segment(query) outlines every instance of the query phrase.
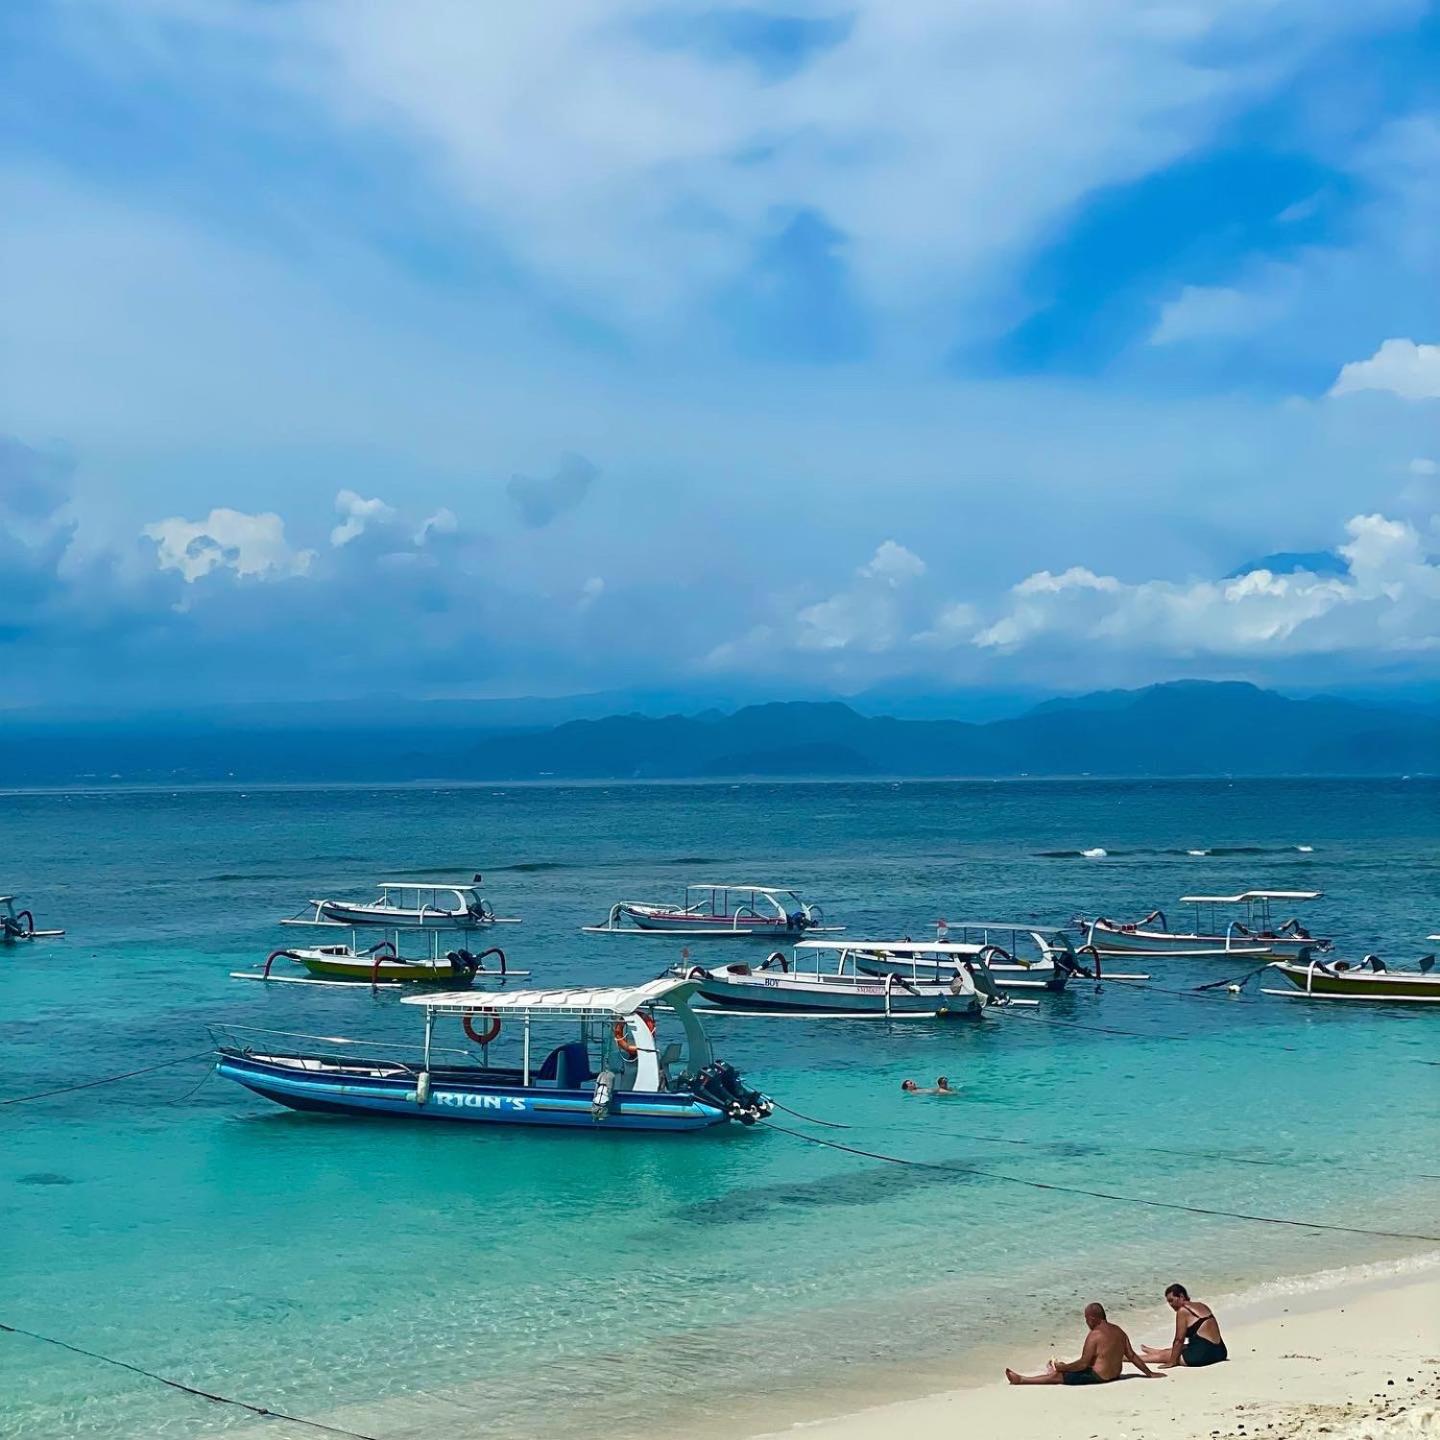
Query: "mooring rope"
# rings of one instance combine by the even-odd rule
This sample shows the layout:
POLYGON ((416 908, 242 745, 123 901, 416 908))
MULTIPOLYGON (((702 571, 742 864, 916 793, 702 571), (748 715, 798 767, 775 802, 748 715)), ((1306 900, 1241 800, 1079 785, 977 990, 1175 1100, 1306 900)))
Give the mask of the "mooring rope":
POLYGON ((769 1097, 773 1108, 781 1110, 801 1120, 828 1128, 845 1129, 856 1128, 850 1124, 822 1119, 805 1114, 769 1097))
POLYGON ((184 1383, 149 1370, 138 1365, 49 1336, 0 1321, 0 1331, 50 1345, 83 1357, 120 1368, 173 1389, 217 1404, 235 1407, 265 1418, 279 1419, 326 1433, 345 1437, 349 1440, 379 1440, 375 1436, 295 1415, 265 1406, 261 1406, 184 1383))
POLYGON ((1109 1155, 1152 1154, 1188 1160, 1209 1160, 1260 1167, 1287 1168, 1297 1164, 1323 1164, 1326 1168, 1393 1179, 1440 1180, 1440 1175, 1427 1172, 1405 1172, 1381 1165, 1365 1165, 1334 1161, 1327 1156, 1304 1155, 1299 1157, 1273 1158, 1241 1155, 1223 1150, 1162 1147, 1147 1145, 1116 1145, 1090 1141, 1039 1140, 1021 1137, 997 1136, 953 1130, 947 1127, 877 1121, 871 1126, 834 1126, 833 1122, 817 1122, 839 1128, 880 1128, 989 1144, 1028 1148, 1057 1153, 1059 1158, 1082 1158, 1092 1152, 1109 1155), (1076 1143, 1084 1146, 1084 1153, 1067 1156, 1065 1152, 1076 1143))
POLYGON ((1273 1225, 1372 1237, 1440 1244, 1440 1235, 1385 1231, 1323 1222, 1253 1214, 1176 1202, 1141 1198, 1053 1182, 1040 1181, 941 1161, 929 1161, 891 1155, 800 1132, 767 1120, 762 1122, 775 1131, 819 1146, 885 1163, 971 1176, 1034 1189, 1216 1218, 1226 1218, 1273 1225))
POLYGON ((209 1049, 119 1074, 59 1087, 27 1095, 0 1099, 0 1107, 21 1104, 36 1100, 119 1082, 213 1055, 213 1051, 209 1049))

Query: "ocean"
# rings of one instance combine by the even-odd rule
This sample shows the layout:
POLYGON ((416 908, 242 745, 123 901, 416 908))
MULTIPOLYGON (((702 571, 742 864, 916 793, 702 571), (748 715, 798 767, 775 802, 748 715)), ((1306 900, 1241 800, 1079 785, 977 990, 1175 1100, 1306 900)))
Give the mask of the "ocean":
MULTIPOLYGON (((584 1436, 636 1428, 740 1436, 754 1417, 803 1416, 894 1393, 942 1388, 1000 1340, 1078 1331, 1078 1304, 1155 1298, 1157 1339, 1166 1338, 1159 1291, 1174 1279, 1205 1296, 1347 1264, 1412 1261, 1440 1245, 1193 1213, 1166 1205, 1440 1237, 1440 1015, 1317 1005, 1193 988, 1249 967, 1217 959, 1152 959, 1153 986, 1088 985, 976 1024, 711 1021, 712 1039, 749 1080, 823 1125, 777 1113, 784 1127, 668 1136, 546 1134, 293 1115, 210 1075, 203 1060, 0 1109, 0 1319, 195 1386, 391 1440, 584 1436), (947 1074, 957 1097, 904 1096, 900 1081, 947 1074)), ((0 881, 66 939, 0 949, 0 1101, 206 1051, 212 1022, 414 1042, 417 1012, 366 990, 244 983, 228 978, 295 937, 275 924, 314 896, 366 897, 379 877, 485 874, 488 899, 525 922, 493 937, 543 985, 639 980, 658 973, 688 942, 699 959, 748 945, 582 936, 618 898, 672 898, 691 880, 793 886, 856 937, 930 936, 937 917, 1063 921, 1079 912, 1135 917, 1193 890, 1323 889, 1305 920, 1347 954, 1411 963, 1440 926, 1440 781, 1236 780, 108 790, 0 795, 0 881)), ((0 1435, 49 1439, 311 1434, 19 1336, 0 1334, 0 1435)))

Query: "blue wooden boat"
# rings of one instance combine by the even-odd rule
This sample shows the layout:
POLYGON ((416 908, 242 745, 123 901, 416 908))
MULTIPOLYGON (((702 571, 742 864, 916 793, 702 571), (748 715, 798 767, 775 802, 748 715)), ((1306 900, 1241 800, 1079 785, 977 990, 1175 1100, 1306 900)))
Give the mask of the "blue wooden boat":
POLYGON ((627 1131, 693 1130, 734 1121, 748 1126, 772 1113, 771 1101, 745 1085, 732 1067, 715 1058, 700 1021, 687 1002, 698 987, 690 981, 662 979, 631 987, 480 994, 465 992, 405 997, 402 1003, 424 1006, 424 1042, 415 1058, 363 1057, 349 1050, 356 1042, 232 1028, 218 1033, 218 1073, 275 1102, 300 1111, 475 1123, 627 1131), (437 1021, 454 1018, 478 1053, 436 1045, 437 1021), (519 1064, 492 1064, 490 1051, 503 1038, 519 1045, 519 1064), (559 1021, 572 1037, 545 1050, 536 1044, 537 1032, 559 1021), (659 1024, 674 1020, 683 1038, 659 1046, 659 1024), (292 1048, 297 1039, 311 1042, 303 1049, 292 1048))

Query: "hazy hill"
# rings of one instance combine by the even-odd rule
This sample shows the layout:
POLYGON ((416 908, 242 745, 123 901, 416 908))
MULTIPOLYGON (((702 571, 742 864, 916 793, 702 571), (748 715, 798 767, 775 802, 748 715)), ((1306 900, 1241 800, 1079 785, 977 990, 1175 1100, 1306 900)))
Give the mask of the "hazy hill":
POLYGON ((0 785, 223 781, 402 781, 431 778, 500 780, 843 776, 1180 775, 1371 774, 1440 773, 1440 717, 1432 708, 1322 698, 1295 700, 1242 683, 1180 682, 1137 691, 1110 691, 1041 703, 1022 714, 978 722, 865 715, 840 702, 778 702, 686 715, 623 714, 517 726, 520 711, 459 704, 390 708, 357 704, 233 710, 171 716, 7 717, 0 721, 0 785))
POLYGON ((489 778, 660 778, 730 775, 849 774, 939 775, 1412 773, 1440 771, 1440 726, 1432 715, 1325 699, 1293 700, 1246 684, 1184 682, 1131 692, 1110 692, 1044 703, 1022 716, 985 723, 865 717, 841 703, 779 703, 747 707, 727 716, 651 718, 634 715, 570 723, 528 734, 490 737, 475 746, 465 760, 465 772, 489 778))

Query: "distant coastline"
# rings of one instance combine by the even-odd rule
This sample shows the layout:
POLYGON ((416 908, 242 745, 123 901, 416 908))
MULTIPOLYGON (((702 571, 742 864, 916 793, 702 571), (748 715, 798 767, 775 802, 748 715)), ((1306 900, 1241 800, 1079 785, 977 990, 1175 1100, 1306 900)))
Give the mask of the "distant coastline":
POLYGON ((1413 776, 1440 774, 1440 710, 1326 698, 1297 699, 1237 682, 1178 682, 1134 691, 1116 691, 1045 701, 1018 715, 988 720, 896 718, 863 714, 842 702, 783 701, 694 714, 620 714, 543 724, 494 723, 441 704, 432 710, 423 703, 360 721, 349 708, 328 729, 312 710, 293 722, 253 708, 191 715, 78 718, 0 716, 0 775, 11 789, 89 789, 333 785, 372 786, 619 783, 900 782, 916 780, 1138 779, 1413 776))
POLYGON ((555 777, 494 779, 458 777, 420 777, 412 779, 318 779, 296 778, 236 780, 202 779, 154 780, 148 779, 0 786, 0 798, 126 794, 134 795, 362 792, 382 793, 559 789, 660 788, 700 787, 713 789, 821 785, 897 788, 902 786, 1151 785, 1191 786, 1231 782, 1235 784, 1366 781, 1428 784, 1440 782, 1440 772, 1383 773, 1355 771, 1318 773, 1124 774, 921 775, 737 775, 649 777, 555 777))

